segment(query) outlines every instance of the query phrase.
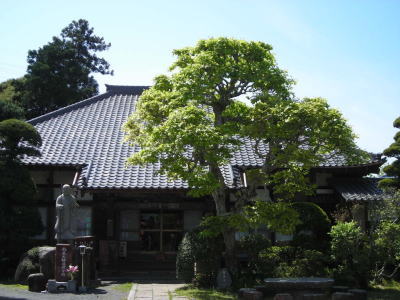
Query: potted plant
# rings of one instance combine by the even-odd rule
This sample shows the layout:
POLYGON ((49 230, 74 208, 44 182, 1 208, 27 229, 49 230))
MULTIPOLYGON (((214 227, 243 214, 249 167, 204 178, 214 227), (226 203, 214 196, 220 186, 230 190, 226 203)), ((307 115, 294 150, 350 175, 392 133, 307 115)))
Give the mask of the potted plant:
POLYGON ((69 275, 70 276, 70 280, 68 280, 67 285, 67 290, 71 292, 76 292, 77 288, 77 283, 75 279, 74 279, 76 274, 79 272, 78 266, 74 266, 70 265, 69 266, 66 270, 66 271, 69 275))

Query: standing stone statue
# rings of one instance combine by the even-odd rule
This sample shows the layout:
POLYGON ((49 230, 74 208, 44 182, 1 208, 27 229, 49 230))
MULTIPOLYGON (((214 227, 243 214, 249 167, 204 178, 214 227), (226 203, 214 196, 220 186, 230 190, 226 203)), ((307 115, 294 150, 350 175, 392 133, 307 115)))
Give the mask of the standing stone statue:
POLYGON ((56 203, 56 214, 57 218, 55 226, 55 237, 58 243, 64 240, 70 240, 74 239, 73 226, 74 225, 73 218, 74 214, 74 210, 79 207, 79 206, 75 198, 72 194, 72 190, 70 186, 66 184, 62 188, 62 195, 58 196, 56 203))

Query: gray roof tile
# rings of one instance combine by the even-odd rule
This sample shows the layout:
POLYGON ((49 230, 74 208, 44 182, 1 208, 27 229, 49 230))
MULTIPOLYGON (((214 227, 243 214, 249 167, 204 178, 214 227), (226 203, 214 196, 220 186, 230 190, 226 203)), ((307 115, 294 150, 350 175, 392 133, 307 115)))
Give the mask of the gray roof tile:
POLYGON ((382 190, 378 188, 377 184, 380 179, 378 178, 348 178, 346 179, 334 180, 330 183, 342 197, 347 201, 365 201, 382 200, 385 196, 382 190))
MULTIPOLYGON (((107 85, 107 92, 28 121, 35 126, 41 135, 43 142, 41 149, 42 157, 25 157, 24 162, 29 165, 80 166, 82 169, 78 184, 90 188, 145 189, 188 189, 187 183, 181 180, 170 180, 165 176, 156 173, 160 167, 159 163, 142 166, 125 166, 126 159, 139 149, 138 145, 134 147, 122 142, 124 134, 120 128, 134 110, 139 95, 149 87, 143 86, 117 86, 107 85)), ((240 182, 240 168, 262 166, 262 161, 253 150, 255 142, 247 138, 242 138, 243 143, 238 150, 234 152, 229 165, 221 167, 228 187, 238 186, 240 182)), ((344 160, 338 157, 324 161, 323 167, 346 165, 344 160)), ((259 150, 266 153, 268 148, 264 147, 259 150)))

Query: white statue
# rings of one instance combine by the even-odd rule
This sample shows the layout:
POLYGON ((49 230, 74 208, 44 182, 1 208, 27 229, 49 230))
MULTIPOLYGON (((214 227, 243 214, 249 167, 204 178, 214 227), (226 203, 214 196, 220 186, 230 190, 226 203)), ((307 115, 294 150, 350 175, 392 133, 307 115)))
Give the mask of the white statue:
POLYGON ((56 214, 57 218, 55 226, 55 237, 59 243, 63 240, 71 240, 75 237, 73 231, 73 222, 74 210, 79 207, 79 206, 75 198, 72 194, 72 190, 70 186, 66 184, 62 188, 62 195, 58 196, 56 203, 56 214))

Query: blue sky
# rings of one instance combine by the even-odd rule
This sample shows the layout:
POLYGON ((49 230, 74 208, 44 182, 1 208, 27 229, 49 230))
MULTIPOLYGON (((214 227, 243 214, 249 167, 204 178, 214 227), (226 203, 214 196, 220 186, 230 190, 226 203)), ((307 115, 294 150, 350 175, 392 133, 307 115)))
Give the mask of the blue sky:
POLYGON ((103 92, 105 84, 151 85, 153 77, 165 72, 174 59, 170 52, 174 49, 194 45, 197 40, 212 37, 225 36, 249 40, 258 40, 271 44, 279 65, 297 81, 295 91, 298 97, 325 97, 333 107, 340 109, 359 137, 358 144, 367 151, 380 152, 391 143, 395 130, 392 126, 393 120, 400 115, 400 1, 395 0, 299 1, 206 0, 198 1, 138 1, 134 0, 128 1, 41 1, 3 0, 0 12, 0 81, 21 76, 25 73, 27 50, 38 48, 47 43, 74 19, 85 18, 95 28, 95 32, 113 45, 103 56, 109 61, 115 72, 114 76, 95 76, 103 92))

